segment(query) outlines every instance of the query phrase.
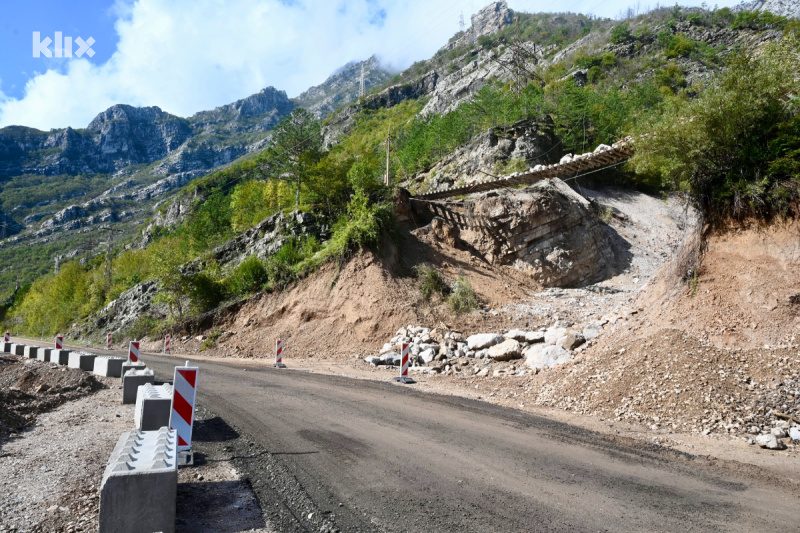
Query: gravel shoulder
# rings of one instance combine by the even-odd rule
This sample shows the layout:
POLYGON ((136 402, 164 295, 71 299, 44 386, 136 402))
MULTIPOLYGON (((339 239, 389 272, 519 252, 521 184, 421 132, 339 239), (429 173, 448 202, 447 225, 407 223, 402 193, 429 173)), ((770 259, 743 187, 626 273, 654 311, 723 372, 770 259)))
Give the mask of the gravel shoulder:
MULTIPOLYGON (((98 531, 99 489, 106 463, 120 435, 134 428, 134 405, 122 405, 119 379, 94 376, 92 391, 74 392, 56 398, 31 400, 30 395, 24 396, 21 409, 27 417, 20 422, 26 427, 14 427, 0 443, 0 533, 27 532, 40 533, 98 531)), ((178 502, 176 528, 178 532, 195 533, 210 531, 225 533, 230 532, 273 533, 277 530, 264 519, 259 501, 249 480, 241 474, 235 463, 245 461, 250 454, 248 443, 213 414, 199 406, 195 431, 196 462, 195 467, 179 469, 178 502)), ((44 382, 79 383, 90 377, 86 373, 33 360, 25 360, 5 355, 6 364, 19 366, 19 373, 34 391, 44 382), (82 377, 63 377, 74 374, 82 377)), ((0 393, 21 393, 8 390, 20 381, 18 376, 0 389, 0 393)))

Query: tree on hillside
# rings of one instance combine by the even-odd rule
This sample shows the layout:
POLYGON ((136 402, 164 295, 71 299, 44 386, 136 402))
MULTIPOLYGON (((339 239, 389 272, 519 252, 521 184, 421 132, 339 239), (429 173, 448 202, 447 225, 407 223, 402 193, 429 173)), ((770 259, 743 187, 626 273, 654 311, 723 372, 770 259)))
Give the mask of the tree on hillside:
POLYGON ((320 125, 313 115, 303 108, 297 108, 287 117, 278 124, 274 131, 271 144, 264 162, 259 169, 265 177, 283 180, 292 184, 295 189, 295 203, 299 206, 301 186, 308 180, 311 170, 320 159, 322 154, 322 137, 320 125))
POLYGON ((669 99, 662 116, 639 124, 633 165, 638 173, 659 175, 667 187, 688 191, 703 212, 713 218, 758 216, 762 217, 786 211, 800 195, 800 164, 800 106, 796 95, 800 94, 800 65, 797 40, 787 38, 756 53, 739 53, 729 58, 726 69, 696 100, 678 96, 669 99))

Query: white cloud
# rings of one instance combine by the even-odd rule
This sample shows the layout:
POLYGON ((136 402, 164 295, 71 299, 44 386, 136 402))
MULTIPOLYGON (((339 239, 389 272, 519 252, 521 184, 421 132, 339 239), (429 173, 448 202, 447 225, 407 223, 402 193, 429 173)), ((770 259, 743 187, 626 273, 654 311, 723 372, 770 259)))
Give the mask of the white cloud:
MULTIPOLYGON (((429 57, 458 30, 458 17, 462 11, 468 26, 471 14, 490 1, 464 0, 286 0, 174 0, 166 3, 158 0, 138 0, 133 3, 117 0, 110 11, 118 17, 115 27, 120 39, 116 50, 107 62, 97 66, 83 59, 72 59, 64 71, 48 70, 29 79, 23 98, 0 97, 0 126, 19 124, 46 129, 65 126, 84 127, 96 114, 113 104, 156 105, 181 117, 228 103, 271 85, 293 96, 322 81, 341 65, 376 53, 396 68, 405 68, 413 61, 429 57)), ((558 6, 523 0, 511 0, 510 7, 528 11, 553 10, 558 6)), ((580 1, 572 10, 589 7, 596 2, 580 1)), ((97 42, 95 49, 107 43, 97 42)))
MULTIPOLYGON (((443 24, 430 16, 448 9, 447 5, 431 8, 426 0, 373 0, 331 1, 185 0, 170 2, 139 0, 133 4, 116 3, 112 11, 120 17, 115 24, 120 41, 112 57, 103 65, 95 65, 83 59, 72 59, 64 71, 48 70, 29 79, 22 98, 0 100, 0 125, 21 124, 46 129, 65 126, 84 127, 97 113, 114 104, 156 105, 169 112, 184 116, 231 102, 271 85, 294 96, 310 86, 321 82, 338 67, 353 59, 364 59, 376 51, 392 64, 403 67, 413 60, 428 56, 446 41, 457 25, 457 16, 450 13, 451 25, 443 24)), ((105 45, 99 41, 94 48, 105 45)))

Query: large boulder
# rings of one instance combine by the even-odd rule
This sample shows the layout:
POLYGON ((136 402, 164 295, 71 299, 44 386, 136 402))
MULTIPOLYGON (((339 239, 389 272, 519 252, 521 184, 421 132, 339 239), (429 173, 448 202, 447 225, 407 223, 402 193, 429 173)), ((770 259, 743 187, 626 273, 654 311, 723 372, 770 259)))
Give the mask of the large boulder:
POLYGON ((550 345, 535 345, 525 351, 526 365, 533 369, 537 369, 550 368, 554 366, 567 363, 571 358, 571 353, 560 346, 550 345))
POLYGON ((513 339, 508 339, 489 348, 488 357, 496 361, 508 361, 513 359, 517 359, 521 357, 521 346, 519 342, 513 339))
POLYGON ((503 342, 504 338, 500 335, 492 333, 486 333, 482 334, 476 334, 467 338, 467 345, 470 350, 482 350, 503 342))
POLYGON ((624 263, 622 254, 618 260, 611 234, 605 228, 589 201, 558 179, 549 179, 523 189, 491 191, 462 200, 448 200, 434 209, 425 206, 415 207, 423 217, 444 216, 456 225, 460 242, 487 261, 496 265, 509 265, 525 272, 545 287, 576 287, 598 282, 617 272, 624 263))
POLYGON ((567 328, 562 328, 550 327, 544 334, 543 340, 545 344, 555 344, 561 337, 565 336, 567 332, 567 328))
POLYGON ((771 434, 756 436, 756 442, 760 447, 773 450, 781 450, 785 448, 785 446, 776 436, 771 434))

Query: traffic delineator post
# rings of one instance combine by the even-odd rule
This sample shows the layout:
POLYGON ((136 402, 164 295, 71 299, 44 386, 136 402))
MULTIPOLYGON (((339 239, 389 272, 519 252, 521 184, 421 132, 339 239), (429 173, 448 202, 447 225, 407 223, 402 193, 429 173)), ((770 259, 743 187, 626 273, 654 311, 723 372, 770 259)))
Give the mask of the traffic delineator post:
POLYGON ((57 334, 55 338, 55 349, 58 350, 63 350, 63 337, 61 334, 57 334))
POLYGON ((171 352, 170 343, 171 345, 171 334, 167 334, 165 335, 164 346, 164 353, 166 354, 170 354, 171 352))
POLYGON ((107 333, 107 350, 111 350, 112 348, 112 333, 108 332, 110 333, 107 333))
POLYGON ((129 346, 129 354, 128 361, 134 363, 139 362, 139 355, 140 341, 130 341, 129 346))
POLYGON ((4 342, 10 342, 10 332, 6 331, 4 335, 4 342))
POLYGON ((401 375, 397 377, 393 378, 393 381, 399 382, 405 384, 412 384, 416 382, 408 376, 409 358, 409 343, 401 343, 401 375))
POLYGON ((275 364, 272 366, 279 368, 286 368, 286 365, 282 363, 283 341, 282 339, 276 339, 276 349, 275 364))
POLYGON ((173 386, 173 392, 170 416, 170 428, 176 430, 178 439, 178 466, 193 465, 192 434, 197 386, 198 368, 189 366, 190 362, 186 360, 186 365, 182 367, 175 367, 173 386))

